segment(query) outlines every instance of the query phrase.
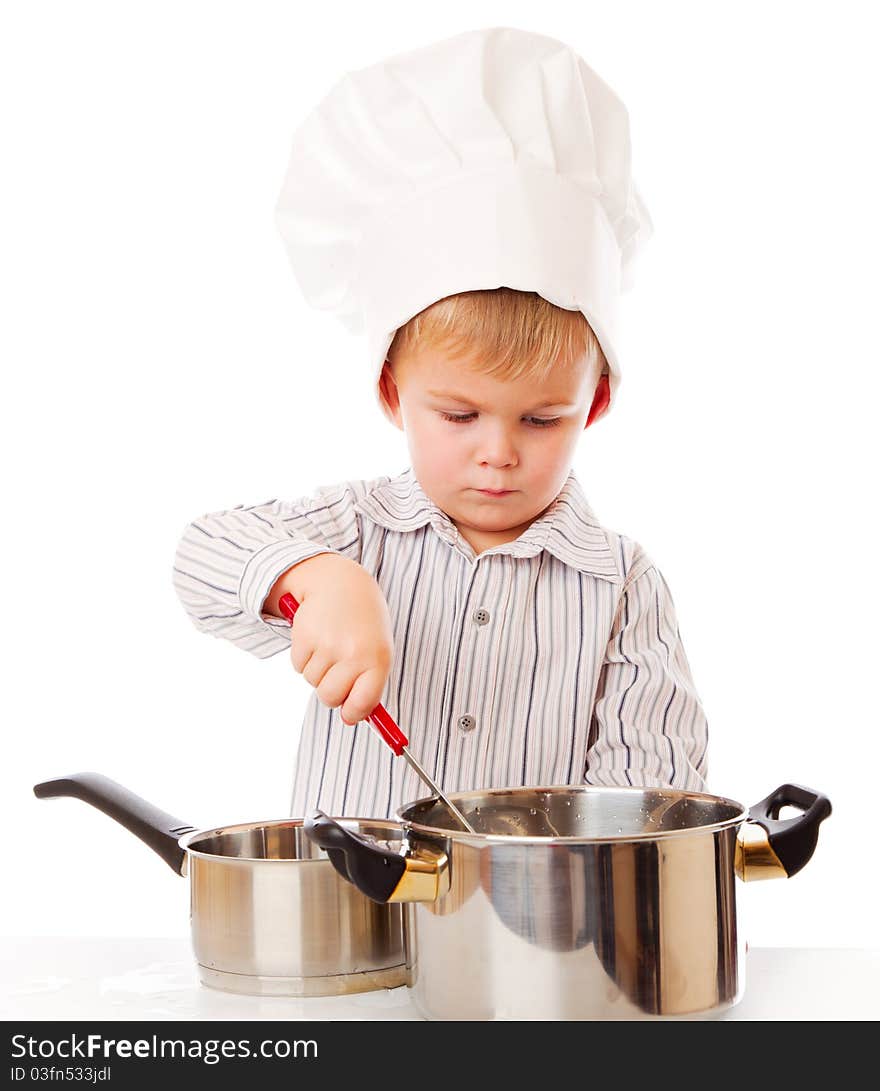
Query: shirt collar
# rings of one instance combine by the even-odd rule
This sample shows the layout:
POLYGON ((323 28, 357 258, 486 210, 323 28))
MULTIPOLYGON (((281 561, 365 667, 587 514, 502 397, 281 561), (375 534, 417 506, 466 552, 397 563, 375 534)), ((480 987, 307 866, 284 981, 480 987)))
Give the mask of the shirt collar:
MULTIPOLYGON (((570 472, 553 504, 515 540, 485 551, 481 556, 498 553, 520 558, 532 557, 545 550, 566 564, 580 571, 616 583, 623 582, 605 533, 599 524, 574 473, 570 472)), ((473 550, 446 514, 439 509, 423 491, 411 467, 398 476, 380 481, 355 504, 356 508, 377 524, 398 532, 414 531, 428 524, 445 541, 473 560, 473 550)))

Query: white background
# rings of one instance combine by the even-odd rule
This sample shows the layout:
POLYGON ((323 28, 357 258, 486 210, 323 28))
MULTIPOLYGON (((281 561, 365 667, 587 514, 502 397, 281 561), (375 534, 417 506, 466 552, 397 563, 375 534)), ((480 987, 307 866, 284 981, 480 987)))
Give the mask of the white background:
POLYGON ((283 655, 265 662, 194 630, 171 586, 172 554, 185 523, 206 511, 303 494, 338 480, 400 472, 408 463, 405 443, 364 392, 362 344, 301 300, 272 218, 294 128, 345 71, 468 29, 503 24, 563 38, 624 98, 631 116, 635 178, 656 226, 624 309, 623 382, 614 412, 584 436, 574 466, 602 523, 641 541, 671 584, 686 650, 712 728, 710 790, 751 804, 786 780, 822 789, 835 805, 811 865, 793 880, 744 886, 740 898, 753 945, 876 945, 877 636, 876 519, 878 169, 876 119, 880 90, 870 4, 562 2, 380 3, 7 3, 0 28, 2 118, 3 598, 3 753, 0 801, 8 858, 0 931, 13 935, 188 935, 188 887, 124 829, 76 800, 36 801, 33 783, 78 770, 100 770, 197 827, 286 816, 297 731, 309 689, 283 655))

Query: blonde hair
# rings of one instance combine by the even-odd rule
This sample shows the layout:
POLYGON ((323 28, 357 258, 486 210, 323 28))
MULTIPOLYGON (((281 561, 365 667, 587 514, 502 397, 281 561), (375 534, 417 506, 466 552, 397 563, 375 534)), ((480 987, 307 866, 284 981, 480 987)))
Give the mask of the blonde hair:
POLYGON ((526 378, 539 382, 544 381, 555 366, 568 366, 586 355, 591 363, 600 361, 600 372, 608 370, 606 359, 597 339, 585 316, 579 311, 568 310, 550 303, 536 293, 500 287, 494 289, 469 291, 445 297, 424 309, 397 330, 386 357, 392 366, 400 353, 410 351, 420 344, 443 349, 454 359, 471 352, 479 369, 504 381, 526 378))

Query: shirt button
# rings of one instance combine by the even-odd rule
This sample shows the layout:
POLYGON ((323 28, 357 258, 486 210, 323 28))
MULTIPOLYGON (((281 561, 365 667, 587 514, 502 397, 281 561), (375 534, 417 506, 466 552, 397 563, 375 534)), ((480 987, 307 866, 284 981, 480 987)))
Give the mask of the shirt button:
POLYGON ((475 623, 482 626, 489 622, 491 615, 486 609, 477 609, 472 616, 475 623))
POLYGON ((476 725, 476 720, 474 716, 470 715, 463 715, 458 720, 458 727, 462 732, 467 733, 473 730, 476 725))

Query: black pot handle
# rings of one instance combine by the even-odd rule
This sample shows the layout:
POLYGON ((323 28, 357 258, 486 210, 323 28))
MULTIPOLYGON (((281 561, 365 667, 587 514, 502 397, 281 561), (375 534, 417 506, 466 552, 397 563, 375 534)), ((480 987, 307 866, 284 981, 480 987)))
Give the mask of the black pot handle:
POLYGON ((831 814, 832 808, 828 797, 811 789, 796 784, 783 784, 765 798, 750 808, 749 819, 767 830, 769 844, 790 877, 803 868, 815 851, 820 823, 831 814), (781 821, 778 816, 783 806, 798 806, 804 813, 781 821))
POLYGON ((396 889, 406 869, 406 860, 397 853, 346 829, 338 822, 319 810, 314 810, 304 818, 303 827, 309 839, 326 852, 335 870, 344 878, 372 900, 381 903, 386 903, 396 889))
POLYGON ((180 847, 179 839, 183 834, 194 831, 194 827, 161 810, 109 778, 95 772, 85 772, 40 783, 33 788, 34 794, 40 799, 66 797, 77 798, 95 807, 122 825, 152 849, 179 875, 184 874, 185 850, 180 847))

